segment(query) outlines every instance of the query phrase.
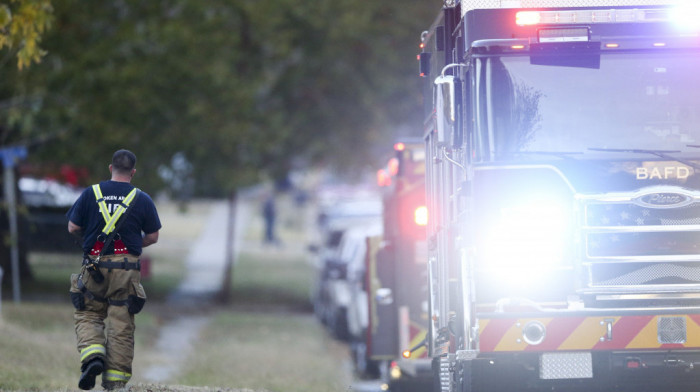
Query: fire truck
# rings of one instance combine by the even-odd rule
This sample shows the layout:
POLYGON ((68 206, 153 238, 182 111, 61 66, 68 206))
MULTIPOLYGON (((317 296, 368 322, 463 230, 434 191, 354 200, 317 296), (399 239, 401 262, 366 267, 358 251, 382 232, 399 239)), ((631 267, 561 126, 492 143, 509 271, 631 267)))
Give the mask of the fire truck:
POLYGON ((632 0, 540 1, 447 0, 437 20, 422 34, 419 61, 425 99, 426 196, 430 219, 427 226, 429 329, 426 345, 434 373, 434 391, 525 391, 698 390, 700 382, 700 310, 700 12, 695 1, 680 2, 632 0))
POLYGON ((432 387, 432 365, 423 344, 428 330, 426 225, 428 221, 428 213, 425 203, 425 149, 421 138, 402 138, 394 146, 394 155, 377 174, 378 184, 383 188, 383 233, 381 237, 368 239, 368 252, 366 272, 366 286, 368 290, 368 324, 363 340, 355 351, 355 359, 358 364, 368 363, 378 373, 385 386, 393 392, 421 391, 432 387), (367 362, 362 361, 361 354, 367 355, 367 362))

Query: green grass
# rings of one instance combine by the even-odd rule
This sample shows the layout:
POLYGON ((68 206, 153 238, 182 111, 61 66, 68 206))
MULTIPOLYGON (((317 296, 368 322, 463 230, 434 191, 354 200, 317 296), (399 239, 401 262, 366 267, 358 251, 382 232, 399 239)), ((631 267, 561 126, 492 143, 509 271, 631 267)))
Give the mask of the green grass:
POLYGON ((188 371, 175 381, 187 385, 211 385, 268 390, 275 392, 314 392, 347 391, 351 382, 342 371, 342 363, 348 358, 345 347, 328 337, 311 315, 293 313, 278 314, 238 311, 220 312, 204 332, 194 354, 188 361, 188 371))
POLYGON ((28 300, 52 300, 57 301, 68 300, 68 292, 70 284, 70 274, 79 272, 82 260, 80 254, 40 253, 28 253, 28 259, 34 276, 34 280, 20 282, 21 293, 20 298, 28 300))
POLYGON ((68 385, 76 385, 78 356, 75 344, 71 305, 35 303, 23 303, 18 305, 5 301, 2 308, 2 319, 0 323, 0 352, 2 356, 0 363, 0 389, 9 390, 56 390, 63 389, 68 385))
POLYGON ((233 284, 232 303, 252 306, 275 307, 284 307, 299 311, 310 311, 309 288, 312 283, 313 269, 303 256, 295 253, 274 252, 268 253, 243 253, 233 268, 233 284))
POLYGON ((233 279, 232 308, 219 311, 205 330, 191 357, 187 361, 187 372, 174 381, 181 384, 247 388, 277 392, 313 392, 346 391, 351 385, 348 375, 343 371, 343 364, 349 357, 346 346, 332 339, 310 312, 309 290, 313 277, 313 269, 301 252, 282 248, 267 248, 242 253, 234 266, 233 279))
MULTIPOLYGON (((0 317, 0 390, 78 390, 79 362, 73 320, 73 309, 69 298, 70 274, 79 272, 82 259, 80 253, 70 254, 32 252, 27 256, 35 279, 21 283, 21 302, 18 306, 11 301, 11 287, 3 287, 2 313, 0 317)), ((197 236, 207 215, 208 208, 206 203, 194 203, 187 214, 180 214, 175 206, 167 204, 158 207, 164 227, 158 244, 145 249, 144 254, 151 258, 151 277, 142 281, 149 299, 144 311, 136 316, 137 332, 135 337, 137 354, 151 349, 162 320, 152 310, 159 311, 157 304, 178 285, 184 274, 184 264, 191 241, 197 236)))
MULTIPOLYGON (((77 351, 73 320, 73 306, 69 303, 50 303, 22 302, 20 305, 5 301, 2 305, 2 316, 0 323, 0 390, 15 391, 78 391, 77 382, 79 375, 79 355, 77 351)), ((157 334, 157 319, 145 311, 137 316, 136 350, 142 350, 157 334)))
MULTIPOLYGON (((211 319, 184 362, 184 368, 165 385, 138 385, 138 373, 144 369, 134 369, 135 379, 130 391, 182 391, 199 390, 207 385, 236 391, 240 388, 249 388, 256 391, 287 392, 321 392, 349 390, 351 381, 342 366, 348 359, 347 347, 330 338, 310 312, 309 291, 313 278, 313 271, 303 251, 303 230, 292 216, 286 218, 289 223, 280 227, 280 233, 286 248, 261 248, 257 236, 260 225, 256 216, 249 227, 247 238, 257 238, 245 245, 233 269, 233 284, 229 306, 209 306, 202 309, 211 319)), ((16 306, 5 296, 0 321, 0 391, 78 391, 77 386, 79 363, 72 317, 73 309, 68 297, 69 275, 79 270, 80 255, 33 253, 29 258, 36 280, 22 285, 23 303, 16 306)), ((171 206, 159 207, 164 227, 159 243, 145 252, 152 260, 152 278, 143 282, 150 300, 137 318, 135 367, 140 364, 157 363, 159 354, 154 349, 160 327, 179 312, 178 307, 162 303, 165 296, 176 287, 184 274, 184 264, 191 242, 201 229, 208 214, 207 203, 194 204, 184 216, 171 206)))

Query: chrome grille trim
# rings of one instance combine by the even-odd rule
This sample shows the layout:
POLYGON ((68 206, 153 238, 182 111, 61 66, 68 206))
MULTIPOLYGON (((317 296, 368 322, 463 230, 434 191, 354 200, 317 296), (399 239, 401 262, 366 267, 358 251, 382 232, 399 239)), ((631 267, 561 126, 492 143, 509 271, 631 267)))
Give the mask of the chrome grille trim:
POLYGON ((583 287, 577 292, 585 294, 668 293, 680 292, 689 293, 700 293, 700 192, 682 188, 666 186, 656 186, 629 193, 615 193, 592 195, 576 195, 576 209, 578 216, 578 239, 580 264, 582 268, 583 287), (676 195, 679 202, 656 205, 640 202, 640 200, 652 200, 657 195, 676 195))
MULTIPOLYGON (((649 265, 601 282, 599 284, 603 286, 635 286, 646 285, 655 280, 666 278, 674 278, 680 280, 693 281, 700 282, 700 266, 691 267, 672 264, 666 265, 658 263, 649 265)), ((683 282, 676 284, 685 284, 683 282)))

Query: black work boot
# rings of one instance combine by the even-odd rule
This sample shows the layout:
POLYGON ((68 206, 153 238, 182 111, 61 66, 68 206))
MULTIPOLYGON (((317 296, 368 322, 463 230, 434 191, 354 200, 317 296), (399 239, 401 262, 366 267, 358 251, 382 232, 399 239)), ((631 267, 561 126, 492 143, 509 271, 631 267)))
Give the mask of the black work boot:
POLYGON ((100 358, 94 358, 81 366, 82 373, 78 384, 80 389, 85 390, 89 390, 94 388, 96 376, 100 374, 104 371, 104 361, 100 358))

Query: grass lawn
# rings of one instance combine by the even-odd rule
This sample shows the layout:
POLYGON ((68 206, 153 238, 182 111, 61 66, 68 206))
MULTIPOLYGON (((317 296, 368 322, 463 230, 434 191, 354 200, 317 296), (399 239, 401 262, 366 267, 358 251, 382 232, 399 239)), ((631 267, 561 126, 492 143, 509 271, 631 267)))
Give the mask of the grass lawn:
POLYGON ((348 390, 351 381, 342 370, 343 363, 348 357, 345 346, 331 339, 311 315, 294 313, 265 313, 232 310, 219 312, 204 332, 193 356, 188 359, 187 372, 176 380, 178 384, 193 385, 211 385, 283 392, 323 392, 348 390))
POLYGON ((177 383, 189 385, 212 385, 284 392, 310 392, 347 391, 352 382, 343 367, 349 356, 346 346, 332 339, 310 312, 309 291, 312 275, 311 267, 300 254, 283 249, 271 249, 266 252, 242 253, 235 267, 232 306, 218 309, 187 362, 188 371, 176 379, 177 383))
MULTIPOLYGON (((177 375, 165 385, 138 384, 137 378, 130 384, 130 392, 153 391, 191 391, 206 390, 205 386, 228 391, 316 392, 345 391, 351 389, 351 379, 344 368, 348 358, 347 347, 330 338, 310 312, 309 290, 313 277, 313 271, 300 244, 304 241, 300 224, 292 217, 286 217, 288 223, 280 227, 282 240, 289 244, 281 248, 260 248, 257 234, 260 227, 259 218, 253 218, 246 239, 251 248, 240 254, 233 270, 233 287, 230 304, 206 307, 200 310, 209 320, 177 375)), ((23 302, 17 306, 5 297, 0 318, 0 391, 76 391, 79 365, 72 319, 72 308, 68 295, 68 276, 78 271, 79 255, 31 254, 30 262, 37 280, 22 286, 23 302)), ((169 318, 177 316, 179 309, 163 302, 166 294, 176 287, 184 273, 184 262, 190 245, 208 215, 207 203, 194 203, 185 215, 180 214, 175 206, 158 205, 164 227, 158 244, 146 250, 153 261, 152 277, 144 282, 150 301, 137 317, 135 373, 144 369, 136 369, 152 355, 159 355, 154 348, 161 327, 169 318)))

